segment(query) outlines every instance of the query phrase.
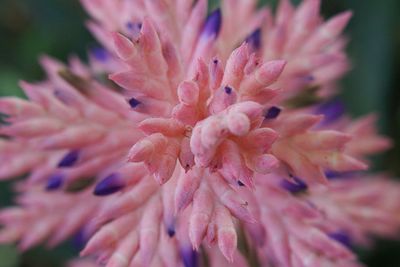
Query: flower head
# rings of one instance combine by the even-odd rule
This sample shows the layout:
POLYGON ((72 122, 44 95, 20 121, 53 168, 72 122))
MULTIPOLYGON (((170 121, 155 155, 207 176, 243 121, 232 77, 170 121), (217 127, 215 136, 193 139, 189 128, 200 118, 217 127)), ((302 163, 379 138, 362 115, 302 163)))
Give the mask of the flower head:
MULTIPOLYGON (((286 0, 281 0, 275 16, 266 8, 256 9, 256 1, 222 1, 222 5, 207 16, 207 1, 145 1, 81 0, 92 18, 88 27, 103 47, 91 50, 88 65, 73 57, 67 65, 45 56, 41 62, 48 76, 48 80, 35 84, 20 82, 29 100, 8 97, 0 99, 0 111, 7 115, 5 125, 0 128, 0 157, 6 164, 0 168, 0 178, 5 179, 24 174, 28 177, 17 185, 19 207, 2 210, 0 220, 6 227, 0 234, 0 242, 20 241, 20 249, 27 249, 47 239, 52 247, 79 231, 87 241, 81 256, 97 255, 98 261, 110 267, 143 266, 249 266, 246 257, 237 248, 238 242, 245 242, 262 266, 359 266, 351 249, 352 241, 364 244, 370 234, 389 236, 399 228, 400 220, 394 215, 400 208, 387 200, 400 198, 399 184, 380 178, 360 179, 367 166, 365 157, 389 146, 387 139, 376 134, 370 118, 354 122, 342 116, 343 107, 328 101, 335 93, 335 81, 348 70, 349 63, 343 51, 345 41, 340 35, 352 13, 345 12, 325 22, 319 17, 319 0, 304 0, 297 9, 286 0), (332 179, 349 173, 355 174, 350 179, 332 179), (341 205, 348 205, 348 209, 337 209, 341 205), (209 262, 204 262, 202 254, 206 254, 209 262), (374 223, 384 222, 386 226, 378 226, 374 223)), ((91 266, 92 262, 83 261, 71 266, 91 266)))

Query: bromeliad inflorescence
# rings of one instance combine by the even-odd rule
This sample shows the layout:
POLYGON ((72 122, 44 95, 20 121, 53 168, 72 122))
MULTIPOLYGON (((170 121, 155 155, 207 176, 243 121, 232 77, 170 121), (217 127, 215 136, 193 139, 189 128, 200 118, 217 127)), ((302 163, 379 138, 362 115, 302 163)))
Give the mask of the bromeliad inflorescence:
POLYGON ((255 0, 222 0, 221 7, 207 15, 207 1, 171 0, 81 0, 82 4, 92 17, 87 25, 102 46, 90 51, 88 64, 73 56, 67 66, 46 56, 40 59, 49 79, 38 83, 21 82, 21 86, 29 100, 7 97, 0 99, 0 112, 6 115, 0 133, 4 138, 0 139, 0 179, 28 175, 16 185, 18 206, 4 209, 0 213, 0 221, 4 226, 0 233, 0 242, 17 242, 20 250, 26 250, 46 240, 53 247, 77 233, 87 242, 81 254, 89 259, 73 262, 70 266, 97 266, 103 264, 108 267, 149 266, 280 266, 284 267, 329 266, 360 266, 351 250, 354 245, 368 243, 371 235, 390 237, 400 229, 400 185, 381 176, 366 176, 367 156, 382 151, 390 145, 389 140, 376 134, 373 115, 355 121, 344 115, 344 107, 337 99, 337 81, 350 67, 344 51, 345 41, 341 33, 352 14, 346 11, 324 22, 319 13, 320 0, 305 0, 296 8, 287 0, 281 0, 274 16, 268 7, 257 9, 255 0), (97 255, 97 264, 90 259, 97 255))

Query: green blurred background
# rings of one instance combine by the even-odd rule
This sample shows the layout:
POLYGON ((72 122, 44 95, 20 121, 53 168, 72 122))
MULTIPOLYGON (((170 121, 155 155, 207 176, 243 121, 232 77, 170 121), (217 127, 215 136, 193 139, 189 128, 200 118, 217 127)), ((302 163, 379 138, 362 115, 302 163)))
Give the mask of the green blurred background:
MULTIPOLYGON (((351 39, 348 51, 355 67, 343 81, 344 90, 342 96, 350 113, 356 116, 376 111, 380 116, 379 125, 381 132, 395 139, 395 147, 375 160, 377 169, 390 170, 395 176, 400 176, 400 0, 323 0, 322 8, 324 16, 330 16, 344 10, 350 9, 354 11, 354 16, 347 30, 347 34, 351 39)), ((96 43, 84 28, 83 23, 87 17, 76 0, 0 0, 0 95, 22 95, 16 83, 21 78, 31 81, 40 79, 44 76, 37 62, 38 56, 43 53, 49 54, 65 61, 72 52, 84 58, 87 50, 96 43)), ((42 247, 19 256, 11 245, 0 247, 0 267, 52 267, 61 266, 66 259, 77 253, 76 249, 68 243, 53 251, 47 251, 42 247)), ((376 248, 368 251, 359 250, 360 258, 370 267, 400 267, 400 241, 379 241, 376 248)), ((11 202, 7 191, 8 184, 2 184, 0 194, 0 207, 11 202)), ((275 5, 276 1, 264 1, 275 5)))

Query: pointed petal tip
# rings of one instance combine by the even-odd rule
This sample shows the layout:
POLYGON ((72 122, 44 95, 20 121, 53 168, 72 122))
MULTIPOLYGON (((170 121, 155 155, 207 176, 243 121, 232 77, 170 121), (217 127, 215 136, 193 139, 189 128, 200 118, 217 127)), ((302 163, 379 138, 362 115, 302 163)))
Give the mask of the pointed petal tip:
POLYGON ((89 253, 85 247, 79 254, 80 257, 85 257, 89 255, 90 253, 90 251, 89 253))
POLYGON ((353 12, 352 10, 349 10, 345 11, 339 14, 338 16, 340 16, 345 22, 345 24, 347 24, 349 20, 353 17, 353 12))
POLYGON ((218 232, 218 245, 222 253, 227 260, 232 263, 234 258, 234 253, 237 247, 237 235, 235 231, 227 230, 223 230, 218 232))
POLYGON ((118 32, 112 32, 111 34, 116 52, 121 59, 127 59, 129 58, 135 53, 135 49, 134 45, 131 40, 124 35, 118 32))

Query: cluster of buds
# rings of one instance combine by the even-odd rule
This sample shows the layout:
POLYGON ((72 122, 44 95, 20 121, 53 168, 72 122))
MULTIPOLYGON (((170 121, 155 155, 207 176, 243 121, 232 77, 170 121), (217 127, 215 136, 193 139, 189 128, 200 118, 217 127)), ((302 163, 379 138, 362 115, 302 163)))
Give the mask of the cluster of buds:
POLYGON ((346 42, 341 34, 352 14, 346 11, 325 22, 319 15, 320 0, 305 0, 296 8, 287 0, 281 0, 274 15, 269 7, 258 8, 255 0, 223 0, 220 7, 207 15, 208 0, 80 0, 92 18, 87 25, 101 46, 90 50, 87 64, 74 55, 66 65, 48 57, 40 59, 48 78, 40 83, 20 83, 29 101, 13 97, 0 98, 0 112, 5 115, 0 130, 0 180, 24 176, 15 186, 17 206, 0 210, 0 243, 17 242, 22 251, 44 242, 51 248, 78 233, 85 244, 81 254, 84 259, 71 262, 73 267, 134 267, 138 266, 171 267, 223 266, 342 267, 362 266, 353 252, 354 245, 369 245, 372 236, 392 237, 400 230, 400 185, 380 175, 367 175, 368 157, 390 147, 390 140, 376 133, 373 114, 355 121, 344 114, 344 107, 336 97, 338 90, 336 82, 350 67, 344 51, 346 42))

